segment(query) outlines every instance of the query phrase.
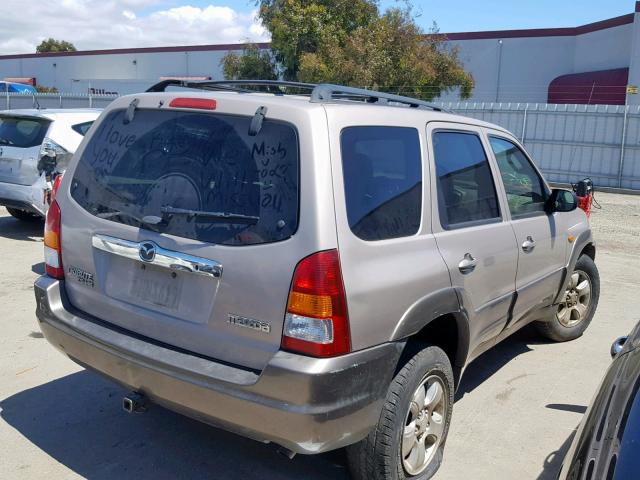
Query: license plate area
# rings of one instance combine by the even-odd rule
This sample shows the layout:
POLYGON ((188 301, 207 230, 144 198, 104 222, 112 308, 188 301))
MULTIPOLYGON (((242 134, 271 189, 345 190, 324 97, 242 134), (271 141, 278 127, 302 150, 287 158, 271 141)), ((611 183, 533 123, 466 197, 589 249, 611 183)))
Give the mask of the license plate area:
POLYGON ((142 263, 134 272, 131 281, 130 295, 137 302, 158 307, 162 307, 172 310, 177 310, 180 302, 184 275, 177 272, 172 272, 162 268, 153 267, 142 263))
POLYGON ((20 161, 16 159, 10 158, 6 158, 0 157, 0 172, 5 173, 18 173, 20 170, 20 161))

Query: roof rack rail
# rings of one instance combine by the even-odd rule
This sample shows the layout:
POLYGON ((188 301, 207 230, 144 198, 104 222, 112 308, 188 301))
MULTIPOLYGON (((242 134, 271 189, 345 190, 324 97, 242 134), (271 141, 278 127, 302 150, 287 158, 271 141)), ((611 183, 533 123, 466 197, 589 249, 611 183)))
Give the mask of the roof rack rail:
POLYGON ((412 108, 426 108, 436 111, 449 112, 447 109, 425 101, 409 97, 377 91, 331 84, 315 84, 291 81, 273 80, 232 80, 210 81, 187 81, 175 79, 169 79, 160 82, 148 88, 146 92, 164 92, 168 86, 196 89, 233 91, 243 93, 253 93, 257 90, 241 87, 270 87, 276 91, 266 89, 266 93, 272 93, 276 95, 285 95, 280 87, 290 87, 309 91, 311 103, 324 103, 336 100, 360 100, 365 102, 386 105, 390 103, 407 105, 412 108))
POLYGON ((389 102, 403 104, 413 108, 427 108, 436 111, 446 111, 445 109, 431 103, 413 98, 404 96, 359 88, 350 87, 331 84, 319 84, 312 92, 310 101, 316 103, 321 103, 328 102, 335 99, 362 97, 366 101, 372 103, 388 104, 389 102))
POLYGON ((240 87, 244 86, 249 87, 253 86, 266 87, 275 87, 279 90, 270 93, 281 94, 285 94, 278 87, 293 87, 312 91, 318 85, 306 83, 289 81, 265 80, 229 80, 207 81, 187 81, 175 79, 168 79, 159 82, 148 88, 145 92, 161 92, 165 91, 167 87, 174 86, 184 88, 203 89, 240 91, 246 94, 257 91, 240 87))

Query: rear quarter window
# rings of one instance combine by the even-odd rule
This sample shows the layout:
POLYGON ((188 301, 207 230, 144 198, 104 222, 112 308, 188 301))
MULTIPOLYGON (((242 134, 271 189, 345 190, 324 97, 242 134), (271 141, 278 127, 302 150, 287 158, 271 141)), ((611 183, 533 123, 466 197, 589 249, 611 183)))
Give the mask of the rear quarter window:
POLYGON ((357 126, 343 129, 341 133, 341 149, 346 205, 349 225, 354 234, 363 240, 374 241, 410 236, 417 233, 421 224, 422 201, 422 168, 419 135, 417 129, 402 127, 370 126, 357 126))
POLYGON ((259 244, 284 240, 294 234, 298 226, 299 181, 298 138, 292 125, 266 118, 257 136, 248 135, 251 117, 166 110, 143 110, 138 110, 130 123, 124 124, 124 110, 111 111, 92 134, 76 169, 71 186, 72 197, 84 208, 94 215, 112 221, 205 242, 229 245, 259 244))
POLYGON ((88 131, 94 122, 92 121, 87 121, 89 122, 85 122, 73 125, 71 128, 77 133, 83 136, 85 136, 88 131))

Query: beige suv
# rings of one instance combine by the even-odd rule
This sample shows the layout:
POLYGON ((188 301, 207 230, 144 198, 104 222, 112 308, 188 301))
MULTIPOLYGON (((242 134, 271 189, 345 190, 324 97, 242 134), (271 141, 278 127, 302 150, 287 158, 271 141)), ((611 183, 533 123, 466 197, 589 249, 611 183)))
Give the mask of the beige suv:
POLYGON ((594 316, 600 290, 589 223, 571 191, 551 190, 518 141, 501 127, 454 115, 415 99, 340 86, 258 81, 196 83, 165 81, 145 93, 116 99, 102 114, 76 152, 48 214, 45 237, 46 274, 36 281, 37 313, 45 338, 76 362, 116 380, 132 392, 122 400, 125 411, 143 411, 150 401, 251 438, 280 445, 287 453, 313 454, 346 446, 353 475, 361 479, 430 478, 439 467, 451 417, 454 393, 466 365, 481 353, 531 321, 548 337, 560 341, 579 337, 594 316))

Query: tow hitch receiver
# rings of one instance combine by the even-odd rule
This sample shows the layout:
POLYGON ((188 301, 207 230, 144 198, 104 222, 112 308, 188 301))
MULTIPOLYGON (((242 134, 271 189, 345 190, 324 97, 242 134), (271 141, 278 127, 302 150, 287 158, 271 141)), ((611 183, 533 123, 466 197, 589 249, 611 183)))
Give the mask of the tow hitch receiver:
POLYGON ((147 408, 149 402, 147 397, 143 394, 136 392, 132 392, 123 397, 122 404, 123 409, 128 413, 142 413, 146 412, 147 408))

